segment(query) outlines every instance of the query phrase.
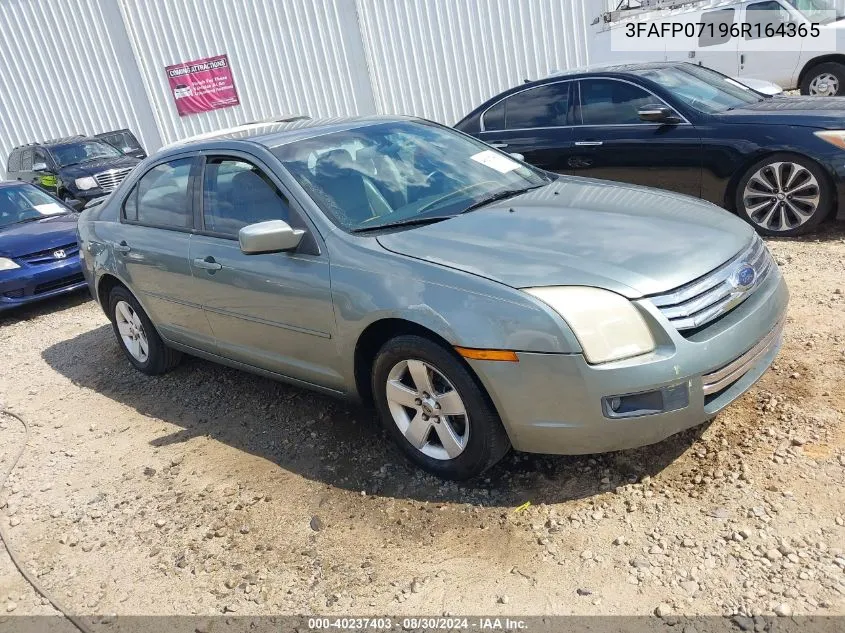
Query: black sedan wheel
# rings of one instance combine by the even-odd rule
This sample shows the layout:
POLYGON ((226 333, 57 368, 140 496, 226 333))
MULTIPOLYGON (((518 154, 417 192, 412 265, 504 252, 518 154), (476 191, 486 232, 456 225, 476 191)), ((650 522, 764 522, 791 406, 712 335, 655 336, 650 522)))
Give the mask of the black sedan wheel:
POLYGON ((737 188, 736 207, 739 215, 755 227, 760 234, 772 236, 793 236, 807 232, 816 227, 828 214, 833 205, 834 193, 823 170, 813 162, 801 157, 790 155, 773 155, 751 166, 740 181, 737 188))
POLYGON ((510 442, 492 403, 463 362, 451 351, 426 338, 408 335, 392 339, 383 346, 376 359, 372 379, 372 386, 377 408, 383 424, 396 443, 410 459, 425 470, 442 478, 461 480, 477 476, 498 462, 510 449, 510 442))
POLYGON ((801 94, 815 96, 839 96, 845 94, 845 65, 833 62, 829 62, 818 65, 807 72, 801 83, 801 94))

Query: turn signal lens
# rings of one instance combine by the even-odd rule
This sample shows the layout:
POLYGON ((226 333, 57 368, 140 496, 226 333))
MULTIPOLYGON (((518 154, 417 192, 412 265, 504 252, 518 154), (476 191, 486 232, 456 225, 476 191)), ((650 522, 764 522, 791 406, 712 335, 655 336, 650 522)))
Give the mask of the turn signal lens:
POLYGON ((845 149, 845 130, 828 130, 824 131, 820 131, 814 132, 815 135, 825 141, 841 149, 845 149))
POLYGON ((512 351, 501 350, 479 349, 465 348, 456 346, 455 349, 461 356, 468 359, 477 360, 513 362, 519 362, 517 354, 512 351))

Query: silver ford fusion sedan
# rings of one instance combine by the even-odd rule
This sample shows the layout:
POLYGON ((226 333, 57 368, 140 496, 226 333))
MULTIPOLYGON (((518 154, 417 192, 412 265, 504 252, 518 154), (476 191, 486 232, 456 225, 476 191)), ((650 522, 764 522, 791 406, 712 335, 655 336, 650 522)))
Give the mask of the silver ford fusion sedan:
POLYGON ((328 393, 373 403, 385 427, 410 459, 437 476, 460 479, 479 475, 510 450, 567 454, 603 452, 650 444, 710 419, 760 378, 779 350, 788 299, 786 284, 766 247, 746 223, 709 203, 664 191, 545 173, 474 139, 431 122, 405 118, 366 118, 253 125, 173 146, 143 161, 104 204, 85 211, 78 225, 84 273, 130 363, 143 373, 158 374, 174 368, 183 352, 328 393))

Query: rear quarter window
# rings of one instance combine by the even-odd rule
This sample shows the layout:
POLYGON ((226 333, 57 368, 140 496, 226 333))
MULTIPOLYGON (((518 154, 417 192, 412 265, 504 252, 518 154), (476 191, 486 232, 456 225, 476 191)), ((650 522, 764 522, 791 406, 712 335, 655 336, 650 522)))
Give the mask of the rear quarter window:
POLYGON ((21 150, 14 150, 10 155, 8 160, 7 167, 7 172, 15 172, 19 170, 21 162, 20 160, 21 154, 21 150))

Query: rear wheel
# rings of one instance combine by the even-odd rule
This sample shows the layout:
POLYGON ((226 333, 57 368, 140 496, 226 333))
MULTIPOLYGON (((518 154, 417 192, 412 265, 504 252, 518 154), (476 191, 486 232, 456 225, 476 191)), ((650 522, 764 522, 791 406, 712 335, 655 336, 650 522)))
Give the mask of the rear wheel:
POLYGON ((479 475, 499 461, 511 447, 508 437, 492 404, 469 370, 451 351, 426 338, 409 335, 395 338, 387 342, 378 353, 374 366, 372 381, 376 404, 382 423, 404 453, 414 462, 428 472, 447 479, 463 480, 479 475))
POLYGON ((807 71, 801 83, 800 90, 802 95, 819 96, 840 96, 845 94, 845 65, 835 62, 827 62, 818 65, 807 71))
POLYGON ((117 340, 131 364, 141 372, 151 375, 155 375, 167 372, 178 364, 181 358, 180 353, 167 347, 160 337, 143 309, 132 294, 124 286, 116 286, 111 291, 109 299, 109 313, 117 340))
POLYGON ((834 191, 824 171, 814 162, 796 155, 781 154, 768 157, 751 166, 738 183, 735 203, 738 214, 755 227, 760 234, 772 236, 793 236, 807 232, 818 226, 830 212, 834 203, 834 191))

